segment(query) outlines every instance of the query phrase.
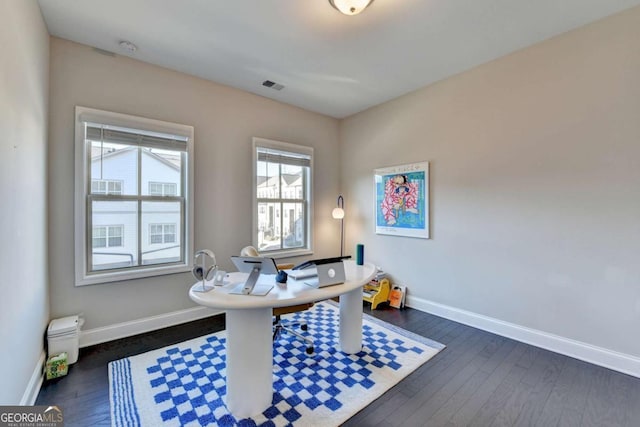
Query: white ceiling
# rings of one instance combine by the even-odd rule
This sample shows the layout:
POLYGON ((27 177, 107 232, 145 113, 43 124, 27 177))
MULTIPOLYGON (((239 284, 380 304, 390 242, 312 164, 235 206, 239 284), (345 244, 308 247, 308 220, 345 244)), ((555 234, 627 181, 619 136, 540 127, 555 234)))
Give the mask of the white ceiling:
POLYGON ((345 16, 333 9, 325 0, 39 0, 44 19, 52 35, 117 53, 200 77, 334 117, 342 118, 527 46, 638 4, 640 0, 375 0, 369 8, 358 16, 345 16), (131 54, 120 49, 117 43, 127 39, 138 46, 138 51, 131 54), (286 86, 281 92, 261 86, 263 80, 271 80, 286 86))

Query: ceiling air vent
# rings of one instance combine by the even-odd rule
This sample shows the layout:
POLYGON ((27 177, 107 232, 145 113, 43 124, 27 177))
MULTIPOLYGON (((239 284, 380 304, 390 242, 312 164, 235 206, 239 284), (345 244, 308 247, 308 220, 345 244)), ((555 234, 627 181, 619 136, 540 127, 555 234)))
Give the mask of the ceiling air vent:
POLYGON ((113 52, 109 51, 95 47, 93 49, 94 52, 104 55, 114 57, 117 55, 113 52))
POLYGON ((271 88, 279 91, 283 89, 284 87, 284 85, 280 84, 277 83, 269 80, 265 80, 262 84, 263 86, 271 88))

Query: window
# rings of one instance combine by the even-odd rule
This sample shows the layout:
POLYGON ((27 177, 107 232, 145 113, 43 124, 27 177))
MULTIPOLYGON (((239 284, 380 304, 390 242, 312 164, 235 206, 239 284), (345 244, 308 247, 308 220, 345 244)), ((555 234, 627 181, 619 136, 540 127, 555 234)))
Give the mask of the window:
POLYGON ((149 195, 160 196, 175 196, 177 193, 177 187, 176 183, 149 182, 149 195))
POLYGON ((261 253, 267 253, 271 256, 279 254, 294 255, 308 253, 312 250, 311 233, 311 219, 312 205, 311 188, 313 156, 313 148, 258 138, 253 138, 254 160, 254 191, 255 197, 254 210, 254 244, 261 253))
POLYGON ((159 244, 176 243, 176 224, 150 224, 149 239, 149 244, 159 244))
POLYGON ((76 260, 76 284, 80 285, 109 282, 186 271, 190 269, 193 248, 192 189, 193 170, 192 163, 193 131, 192 127, 81 107, 76 107, 76 260))
POLYGON ((91 190, 92 194, 111 194, 113 195, 122 194, 122 181, 118 180, 108 180, 92 179, 92 188, 91 190))
POLYGON ((123 245, 124 225, 116 225, 114 226, 101 226, 93 227, 92 248, 101 248, 122 247, 123 245))

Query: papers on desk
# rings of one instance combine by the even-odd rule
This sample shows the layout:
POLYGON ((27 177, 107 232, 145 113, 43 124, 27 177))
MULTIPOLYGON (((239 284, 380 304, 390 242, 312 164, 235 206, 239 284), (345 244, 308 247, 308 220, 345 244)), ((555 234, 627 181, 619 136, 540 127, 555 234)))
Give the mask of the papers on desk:
POLYGON ((309 268, 297 270, 292 270, 290 269, 284 270, 288 275, 290 277, 295 280, 305 279, 308 278, 315 277, 318 275, 317 270, 317 268, 313 267, 314 268, 309 268))

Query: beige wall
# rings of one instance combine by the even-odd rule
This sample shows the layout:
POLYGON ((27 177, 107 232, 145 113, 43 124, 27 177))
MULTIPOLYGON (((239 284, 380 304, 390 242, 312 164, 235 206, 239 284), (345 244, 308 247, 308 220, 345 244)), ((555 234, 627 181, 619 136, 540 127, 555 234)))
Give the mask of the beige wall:
POLYGON ((0 390, 0 405, 20 403, 43 350, 43 338, 48 320, 49 309, 46 235, 47 194, 46 179, 49 37, 36 1, 0 0, 0 158, 0 253, 0 364, 2 368, 2 386, 0 390))
POLYGON ((430 301, 639 357, 640 343, 636 336, 640 321, 640 41, 640 8, 636 8, 492 62, 351 117, 340 123, 342 183, 347 207, 347 247, 364 242, 366 259, 377 263, 392 274, 396 281, 407 285, 415 302, 430 301), (417 161, 431 161, 431 240, 409 239, 374 234, 372 169, 417 161))
POLYGON ((127 58, 101 55, 89 47, 53 37, 51 43, 51 82, 49 171, 50 205, 49 209, 51 305, 52 317, 83 312, 86 317, 85 330, 174 311, 194 306, 186 294, 194 280, 189 273, 92 286, 74 287, 73 235, 74 231, 73 191, 74 187, 74 106, 79 105, 190 125, 195 127, 195 249, 211 248, 224 269, 231 270, 230 256, 237 254, 243 246, 251 243, 252 204, 251 179, 251 137, 256 136, 315 147, 314 195, 315 199, 314 219, 315 256, 329 256, 339 246, 337 225, 330 215, 338 190, 338 122, 334 119, 180 73, 127 58))
POLYGON ((637 264, 640 242, 640 120, 640 56, 637 48, 640 37, 640 9, 632 10, 519 52, 369 110, 341 122, 237 90, 126 58, 100 55, 88 47, 55 38, 51 39, 49 145, 46 140, 49 40, 36 3, 0 0, 1 94, 0 196, 11 209, 0 209, 3 240, 0 261, 0 290, 12 297, 0 299, 1 324, 21 326, 0 328, 0 365, 9 367, 0 394, 0 404, 18 403, 40 355, 50 299, 52 317, 84 312, 87 330, 194 306, 185 295, 193 279, 187 274, 74 288, 73 231, 73 113, 75 104, 193 125, 196 133, 196 248, 213 248, 224 267, 230 269, 229 257, 251 240, 250 140, 253 135, 316 147, 314 232, 317 257, 333 255, 338 245, 337 224, 328 214, 335 203, 341 173, 347 211, 347 254, 358 241, 366 244, 366 258, 388 270, 397 281, 408 285, 415 301, 432 301, 640 357, 640 344, 634 338, 640 317, 640 268, 637 264), (423 160, 431 161, 431 240, 376 236, 373 232, 373 168, 423 160))

